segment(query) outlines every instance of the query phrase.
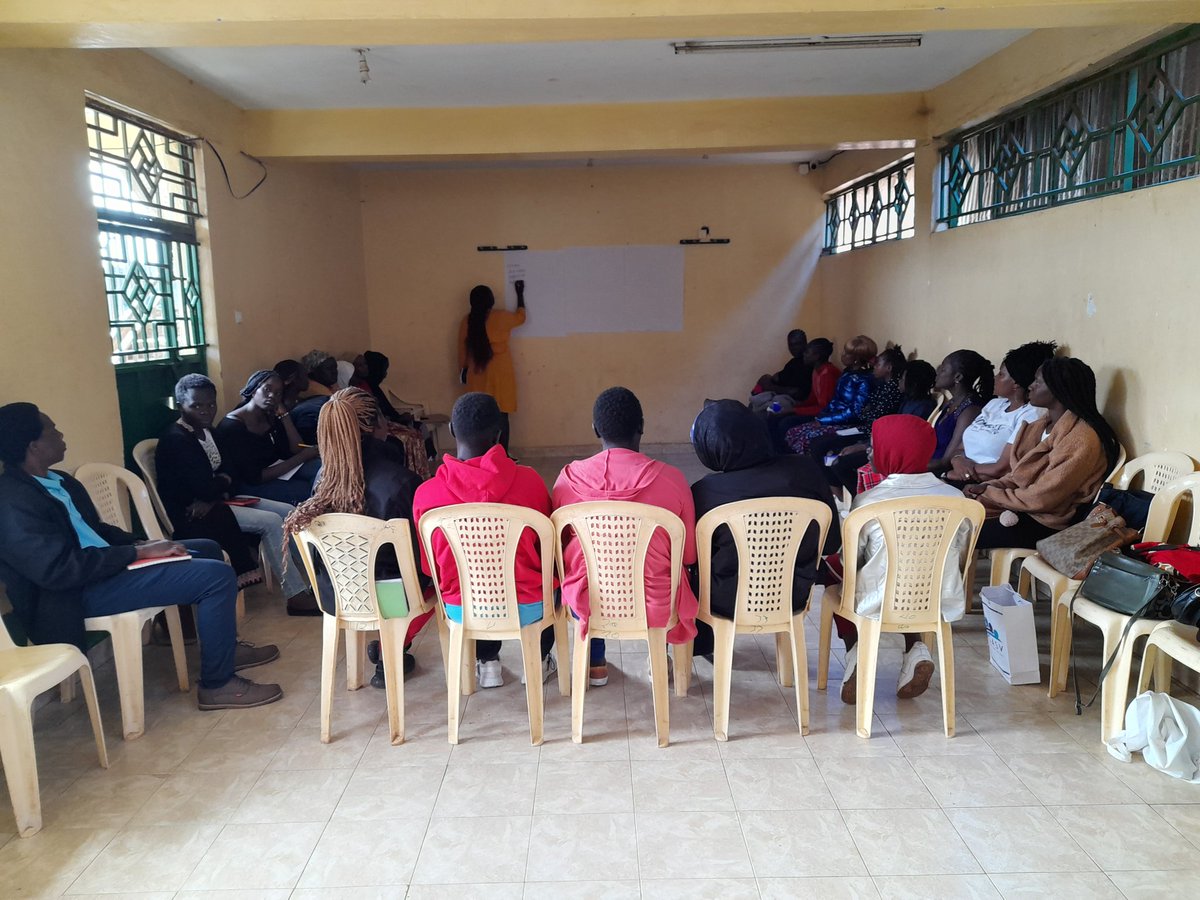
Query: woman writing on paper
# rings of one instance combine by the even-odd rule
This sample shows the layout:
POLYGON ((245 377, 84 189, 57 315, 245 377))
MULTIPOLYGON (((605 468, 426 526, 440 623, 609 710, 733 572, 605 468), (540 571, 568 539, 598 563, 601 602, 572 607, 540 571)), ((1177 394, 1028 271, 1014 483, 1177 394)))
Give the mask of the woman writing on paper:
POLYGON ((470 312, 461 322, 458 339, 460 379, 469 392, 489 393, 496 401, 502 413, 503 422, 500 443, 507 452, 509 441, 509 414, 517 410, 517 396, 514 370, 509 349, 510 332, 525 322, 524 280, 513 282, 517 297, 517 311, 494 310, 495 300, 492 290, 484 285, 478 285, 470 291, 470 312))

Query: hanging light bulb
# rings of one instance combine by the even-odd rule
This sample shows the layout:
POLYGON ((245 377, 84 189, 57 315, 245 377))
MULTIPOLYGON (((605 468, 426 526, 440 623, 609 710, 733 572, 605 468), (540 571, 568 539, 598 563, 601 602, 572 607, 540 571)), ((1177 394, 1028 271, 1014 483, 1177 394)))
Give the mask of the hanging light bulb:
POLYGON ((369 48, 355 48, 355 52, 359 55, 359 61, 358 68, 360 80, 363 85, 366 85, 370 79, 370 70, 365 56, 369 52, 369 48))

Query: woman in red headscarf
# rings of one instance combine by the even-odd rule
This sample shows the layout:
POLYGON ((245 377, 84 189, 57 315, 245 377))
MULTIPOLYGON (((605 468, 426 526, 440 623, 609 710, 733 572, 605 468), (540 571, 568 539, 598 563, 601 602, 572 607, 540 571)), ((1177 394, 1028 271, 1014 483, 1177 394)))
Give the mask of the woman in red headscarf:
MULTIPOLYGON (((879 485, 857 496, 853 501, 852 510, 883 501, 931 495, 961 497, 961 492, 928 471, 930 458, 938 441, 933 428, 927 421, 911 415, 889 415, 876 420, 872 428, 873 466, 884 479, 879 485)), ((876 619, 880 617, 886 578, 887 554, 881 526, 873 520, 861 532, 858 550, 859 567, 856 580, 855 612, 865 617, 876 619)), ((896 695, 905 699, 918 696, 926 690, 934 672, 933 656, 917 634, 905 633, 905 648, 896 695)), ((965 593, 961 573, 961 557, 969 537, 969 524, 964 522, 952 546, 943 575, 941 612, 947 622, 959 620, 965 612, 965 593)), ((846 644, 846 667, 841 690, 842 701, 852 705, 856 700, 857 630, 852 622, 835 616, 838 633, 846 644)))

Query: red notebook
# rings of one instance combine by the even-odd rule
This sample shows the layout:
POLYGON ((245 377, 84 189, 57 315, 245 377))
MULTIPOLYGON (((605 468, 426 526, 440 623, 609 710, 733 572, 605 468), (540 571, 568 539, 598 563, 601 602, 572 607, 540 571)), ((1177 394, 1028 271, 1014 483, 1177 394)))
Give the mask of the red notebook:
POLYGON ((136 560, 126 566, 127 570, 137 570, 162 564, 189 561, 192 559, 192 555, 182 555, 180 556, 175 556, 153 557, 136 560))
POLYGON ((250 496, 237 496, 224 501, 225 504, 231 506, 250 507, 258 504, 261 498, 250 496))

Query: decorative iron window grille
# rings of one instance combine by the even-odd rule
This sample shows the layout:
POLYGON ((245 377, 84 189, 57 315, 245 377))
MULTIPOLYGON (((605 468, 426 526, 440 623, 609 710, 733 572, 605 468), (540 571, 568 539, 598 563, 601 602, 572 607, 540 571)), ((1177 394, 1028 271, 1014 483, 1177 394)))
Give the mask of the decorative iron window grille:
POLYGON ((100 254, 108 306, 114 365, 170 361, 202 353, 205 346, 196 225, 200 212, 194 152, 188 138, 91 100, 84 107, 89 146, 90 183, 98 218, 100 254))
POLYGON ((1019 214, 1073 202, 1142 188, 1200 175, 1200 28, 1192 27, 1145 49, 1110 68, 953 138, 940 154, 940 190, 938 222, 950 227, 1019 214))
POLYGON ((912 237, 914 233, 914 213, 913 192, 914 160, 911 156, 890 167, 853 183, 827 199, 825 237, 823 253, 834 254, 879 243, 912 237))

